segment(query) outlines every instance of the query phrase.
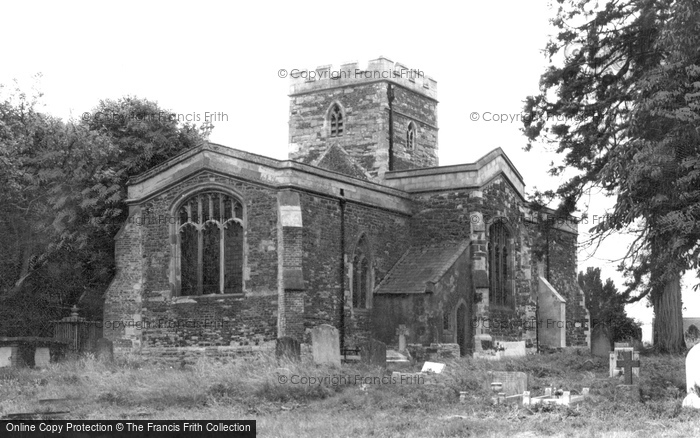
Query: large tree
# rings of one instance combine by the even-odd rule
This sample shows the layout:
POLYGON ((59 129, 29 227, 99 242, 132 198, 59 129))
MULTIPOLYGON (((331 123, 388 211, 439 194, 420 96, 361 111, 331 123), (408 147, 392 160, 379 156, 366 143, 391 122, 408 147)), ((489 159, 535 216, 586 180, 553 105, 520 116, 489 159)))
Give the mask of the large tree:
POLYGON ((0 224, 7 233, 0 233, 0 243, 7 249, 0 258, 0 298, 2 311, 0 333, 17 335, 42 333, 41 321, 59 316, 71 305, 84 298, 81 306, 95 317, 100 316, 101 296, 113 275, 114 236, 128 215, 126 187, 128 179, 204 141, 212 126, 182 125, 155 103, 144 99, 129 97, 114 101, 102 101, 89 116, 82 120, 65 122, 36 111, 37 99, 28 97, 20 90, 11 90, 0 104, 0 181, 5 187, 0 196, 5 208, 0 211, 0 224))
POLYGON ((554 175, 575 171, 555 193, 562 198, 562 213, 573 213, 582 194, 594 186, 617 199, 612 214, 593 229, 597 240, 626 228, 636 235, 620 266, 628 278, 626 294, 629 303, 649 296, 655 311, 654 344, 660 352, 681 352, 684 348, 680 286, 680 277, 685 270, 698 268, 700 229, 700 35, 697 28, 700 18, 700 3, 692 0, 613 0, 598 8, 598 2, 558 0, 559 8, 553 23, 560 31, 546 47, 552 61, 558 53, 566 55, 560 65, 551 65, 541 78, 541 94, 527 98, 524 132, 529 139, 528 149, 536 141, 554 142, 564 157, 563 163, 550 169, 554 175), (550 122, 552 116, 565 122, 550 122))

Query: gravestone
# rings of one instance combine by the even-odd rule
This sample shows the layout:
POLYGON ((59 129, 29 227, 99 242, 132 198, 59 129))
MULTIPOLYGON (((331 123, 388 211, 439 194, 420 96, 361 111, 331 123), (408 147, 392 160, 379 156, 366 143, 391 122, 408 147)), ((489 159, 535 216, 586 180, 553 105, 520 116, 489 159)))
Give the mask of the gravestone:
POLYGON ((698 409, 700 409, 700 393, 697 392, 700 388, 700 345, 695 345, 689 352, 686 358, 686 375, 687 395, 683 401, 683 406, 698 409))
POLYGON ((446 365, 447 364, 441 363, 429 362, 425 362, 421 371, 421 373, 426 373, 431 372, 437 374, 441 374, 444 369, 446 365))
MULTIPOLYGON (((619 363, 621 359, 620 355, 628 352, 632 354, 632 361, 639 361, 639 352, 634 350, 634 348, 630 347, 617 347, 613 352, 609 353, 609 377, 611 378, 616 377, 624 373, 622 368, 621 368, 619 363)), ((634 377, 639 377, 639 366, 633 366, 631 370, 634 377)))
POLYGON ((276 358, 284 358, 288 360, 295 361, 299 361, 301 354, 301 347, 299 342, 295 338, 289 337, 282 337, 277 339, 276 344, 276 358))
POLYGON ((501 342, 500 345, 504 348, 503 353, 503 357, 521 357, 526 355, 526 348, 525 341, 519 341, 515 342, 501 342))
POLYGON ((362 347, 360 352, 363 362, 367 363, 374 366, 386 367, 386 344, 380 341, 373 339, 369 339, 371 340, 362 347))
POLYGON ((398 336, 399 342, 399 352, 403 352, 406 351, 407 344, 406 343, 406 337, 409 333, 408 329, 405 324, 400 324, 402 325, 399 325, 396 332, 398 336))
POLYGON ((626 385, 632 385, 633 381, 633 367, 640 368, 640 363, 639 359, 635 360, 633 356, 634 352, 630 351, 619 351, 617 361, 617 366, 623 370, 626 385))
POLYGON ((312 350, 314 362, 318 364, 325 364, 340 367, 340 352, 338 331, 335 327, 325 324, 313 328, 311 332, 312 336, 312 350))
POLYGON ((34 357, 34 366, 38 368, 44 368, 49 366, 50 362, 50 351, 48 347, 36 347, 34 357))
POLYGON ((12 363, 13 347, 5 346, 4 347, 0 347, 0 368, 5 367, 11 367, 12 363))
POLYGON ((491 389, 491 384, 494 382, 498 382, 502 384, 501 392, 505 393, 506 396, 521 394, 529 390, 529 386, 530 378, 528 374, 523 372, 495 371, 489 372, 490 380, 487 385, 489 390, 491 389))
POLYGON ((99 338, 96 343, 96 353, 98 360, 108 362, 112 362, 114 358, 113 346, 113 342, 111 340, 104 338, 99 338))
POLYGON ((612 350, 611 345, 611 339, 608 327, 604 323, 599 323, 592 329, 591 338, 591 353, 595 356, 605 358, 609 357, 610 351, 612 350))

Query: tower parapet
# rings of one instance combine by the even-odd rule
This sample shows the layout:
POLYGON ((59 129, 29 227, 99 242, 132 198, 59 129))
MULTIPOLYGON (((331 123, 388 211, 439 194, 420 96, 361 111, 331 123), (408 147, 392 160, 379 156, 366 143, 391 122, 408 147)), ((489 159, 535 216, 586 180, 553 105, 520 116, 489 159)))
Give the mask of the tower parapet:
POLYGON ((437 84, 436 80, 426 75, 422 70, 409 68, 401 63, 392 61, 384 56, 370 61, 365 69, 360 68, 357 62, 344 63, 339 66, 323 65, 311 70, 291 70, 290 75, 290 95, 302 94, 324 89, 363 84, 379 81, 389 81, 437 101, 437 84))

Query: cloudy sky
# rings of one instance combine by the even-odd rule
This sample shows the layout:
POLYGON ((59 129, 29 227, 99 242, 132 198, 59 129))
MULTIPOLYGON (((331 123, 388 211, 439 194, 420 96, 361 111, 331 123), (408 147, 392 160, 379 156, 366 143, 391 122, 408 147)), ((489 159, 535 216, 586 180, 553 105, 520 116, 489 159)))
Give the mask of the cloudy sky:
MULTIPOLYGON (((554 13, 545 1, 502 0, 497 2, 344 2, 130 2, 14 2, 3 5, 0 28, 3 51, 0 61, 0 83, 8 84, 14 77, 28 90, 34 74, 43 73, 37 86, 45 93, 43 110, 65 119, 81 117, 103 99, 131 95, 155 100, 164 108, 202 122, 207 114, 216 114, 212 142, 281 159, 286 158, 289 78, 280 78, 280 71, 357 61, 362 66, 381 55, 421 71, 438 81, 439 164, 471 163, 495 147, 502 147, 521 172, 529 189, 556 188, 562 181, 545 174, 549 163, 558 159, 543 146, 532 152, 524 152, 525 141, 518 120, 524 98, 538 91, 539 77, 548 62, 542 51, 552 31, 548 22, 554 13), (507 114, 508 122, 500 121, 500 114, 507 114)), ((625 239, 620 238, 602 245, 594 255, 589 247, 579 251, 579 270, 597 265, 621 287, 622 281, 611 261, 623 255, 625 239)), ((604 215, 611 202, 592 193, 585 209, 590 217, 604 215)), ((686 316, 700 316, 700 294, 685 294, 686 316)), ((627 309, 633 316, 650 322, 652 312, 642 304, 627 309)), ((581 227, 581 240, 585 239, 585 227, 581 227)))

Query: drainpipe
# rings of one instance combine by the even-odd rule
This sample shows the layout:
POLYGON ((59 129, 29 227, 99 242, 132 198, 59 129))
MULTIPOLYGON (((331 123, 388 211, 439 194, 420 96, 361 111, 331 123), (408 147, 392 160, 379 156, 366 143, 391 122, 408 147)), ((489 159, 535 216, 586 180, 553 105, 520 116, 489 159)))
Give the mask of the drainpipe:
POLYGON ((388 162, 388 170, 391 171, 394 169, 393 138, 394 137, 393 130, 393 108, 394 92, 392 84, 388 82, 387 90, 387 94, 389 109, 389 146, 388 155, 389 153, 388 162))
POLYGON ((340 336, 340 346, 341 352, 344 348, 345 328, 345 316, 344 312, 345 302, 345 272, 346 268, 345 259, 345 213, 346 201, 344 197, 344 190, 340 189, 339 207, 340 211, 340 269, 339 276, 340 286, 339 299, 340 305, 339 326, 340 336))

